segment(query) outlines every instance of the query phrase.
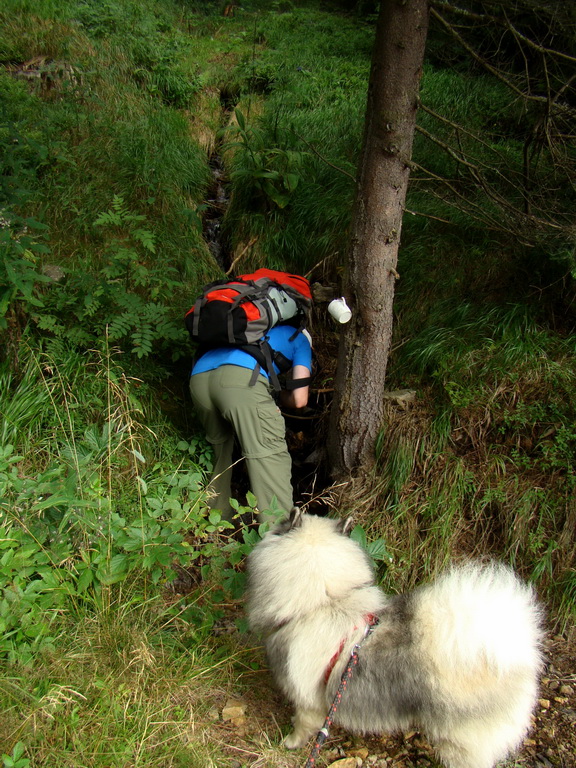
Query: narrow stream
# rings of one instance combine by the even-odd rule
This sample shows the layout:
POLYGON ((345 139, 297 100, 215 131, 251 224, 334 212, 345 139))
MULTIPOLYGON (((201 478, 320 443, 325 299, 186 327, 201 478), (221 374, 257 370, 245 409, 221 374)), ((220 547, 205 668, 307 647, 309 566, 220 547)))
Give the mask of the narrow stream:
MULTIPOLYGON (((212 180, 207 191, 206 207, 203 218, 203 235, 210 251, 219 267, 225 272, 229 269, 232 259, 230 244, 222 231, 222 222, 230 201, 229 182, 226 175, 226 171, 221 153, 222 141, 218 140, 209 158, 212 180)), ((221 108, 221 126, 225 127, 229 121, 231 113, 238 101, 239 94, 230 92, 224 89, 220 93, 219 99, 221 108)))
POLYGON ((228 269, 230 262, 230 251, 229 246, 222 234, 222 221, 229 203, 229 197, 223 164, 217 148, 209 160, 212 176, 212 182, 209 188, 206 201, 207 207, 204 214, 203 223, 203 235, 210 251, 219 267, 224 271, 228 269))

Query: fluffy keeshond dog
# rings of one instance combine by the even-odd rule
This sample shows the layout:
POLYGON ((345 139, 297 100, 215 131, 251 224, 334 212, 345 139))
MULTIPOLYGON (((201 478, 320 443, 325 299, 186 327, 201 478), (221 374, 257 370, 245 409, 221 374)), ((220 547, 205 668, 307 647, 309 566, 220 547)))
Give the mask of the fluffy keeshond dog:
POLYGON ((381 733, 417 729, 425 734, 446 766, 453 768, 489 768, 519 746, 528 729, 536 700, 540 665, 541 614, 532 590, 503 565, 470 563, 453 568, 432 583, 402 596, 387 596, 375 585, 371 563, 362 547, 346 535, 351 523, 293 511, 291 518, 266 534, 248 557, 248 618, 251 628, 264 636, 267 660, 280 687, 295 707, 294 730, 284 741, 288 748, 300 748, 322 727, 355 644, 364 638, 366 627, 375 617, 378 622, 359 647, 358 660, 334 717, 334 723, 355 733, 381 733))

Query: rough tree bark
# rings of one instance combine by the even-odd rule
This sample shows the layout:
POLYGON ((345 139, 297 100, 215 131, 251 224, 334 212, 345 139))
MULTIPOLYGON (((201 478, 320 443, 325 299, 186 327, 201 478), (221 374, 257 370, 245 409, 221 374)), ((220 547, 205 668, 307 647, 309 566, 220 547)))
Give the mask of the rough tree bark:
POLYGON ((328 449, 333 475, 339 476, 366 468, 373 463, 376 439, 382 424, 386 368, 392 333, 393 305, 397 258, 408 179, 429 13, 428 0, 382 0, 376 33, 368 90, 363 146, 358 173, 356 200, 348 258, 346 296, 353 310, 353 316, 341 336, 335 387, 328 440, 328 449))

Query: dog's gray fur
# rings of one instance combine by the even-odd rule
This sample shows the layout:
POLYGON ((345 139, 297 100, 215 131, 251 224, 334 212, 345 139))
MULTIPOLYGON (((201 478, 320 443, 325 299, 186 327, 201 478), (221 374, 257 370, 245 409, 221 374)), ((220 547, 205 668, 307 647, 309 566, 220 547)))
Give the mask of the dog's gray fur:
POLYGON ((290 524, 283 523, 265 536, 248 557, 248 616, 251 627, 264 635, 269 664, 280 686, 295 707, 294 730, 284 741, 289 748, 302 747, 322 726, 354 644, 363 637, 368 615, 378 615, 379 623, 362 644, 358 662, 336 714, 335 723, 355 733, 381 733, 417 728, 427 735, 447 768, 490 768, 518 746, 527 732, 537 693, 541 615, 532 591, 505 566, 469 563, 447 572, 434 583, 403 596, 387 597, 374 585, 371 563, 360 546, 345 535, 349 523, 294 512, 290 524), (332 669, 331 661, 343 643, 343 650, 332 669))

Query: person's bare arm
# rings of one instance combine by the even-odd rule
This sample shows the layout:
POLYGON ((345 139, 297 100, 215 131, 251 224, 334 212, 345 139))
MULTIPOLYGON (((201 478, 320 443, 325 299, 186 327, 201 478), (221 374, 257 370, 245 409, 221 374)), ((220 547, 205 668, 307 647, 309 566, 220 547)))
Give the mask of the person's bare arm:
MULTIPOLYGON (((307 405, 309 394, 309 385, 292 390, 283 390, 280 394, 280 401, 281 405, 291 408, 302 408, 307 405)), ((310 377, 310 370, 306 367, 302 365, 295 365, 292 370, 292 380, 310 377)))

